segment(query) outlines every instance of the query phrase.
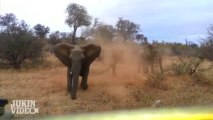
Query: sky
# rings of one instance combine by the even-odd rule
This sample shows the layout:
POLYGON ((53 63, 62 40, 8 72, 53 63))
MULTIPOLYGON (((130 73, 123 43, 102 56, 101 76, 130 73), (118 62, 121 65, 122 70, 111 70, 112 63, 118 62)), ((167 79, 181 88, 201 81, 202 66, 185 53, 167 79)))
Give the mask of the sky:
POLYGON ((115 25, 119 17, 122 17, 138 24, 140 24, 141 30, 140 32, 147 36, 148 40, 163 40, 169 42, 180 42, 184 43, 186 38, 190 41, 197 43, 199 40, 207 35, 206 29, 213 23, 213 0, 0 0, 0 14, 5 16, 5 13, 14 13, 19 20, 24 20, 32 27, 39 23, 44 25, 50 27, 51 31, 59 30, 61 32, 71 32, 71 30, 65 23, 66 15, 67 15, 65 11, 67 6, 71 3, 77 3, 84 6, 87 10, 89 14, 95 18, 99 18, 103 23, 115 25))

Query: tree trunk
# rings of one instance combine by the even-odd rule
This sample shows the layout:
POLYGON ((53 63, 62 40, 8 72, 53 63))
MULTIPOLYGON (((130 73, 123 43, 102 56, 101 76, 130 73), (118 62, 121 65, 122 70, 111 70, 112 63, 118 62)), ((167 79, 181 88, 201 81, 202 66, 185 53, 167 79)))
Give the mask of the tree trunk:
POLYGON ((72 37, 72 44, 75 44, 76 37, 77 27, 74 26, 74 29, 72 37))
POLYGON ((17 62, 17 60, 12 59, 8 61, 8 65, 12 67, 14 69, 20 69, 21 67, 21 63, 19 62, 17 62))
POLYGON ((17 63, 15 63, 15 65, 14 63, 12 67, 15 69, 20 69, 21 68, 21 64, 17 63))

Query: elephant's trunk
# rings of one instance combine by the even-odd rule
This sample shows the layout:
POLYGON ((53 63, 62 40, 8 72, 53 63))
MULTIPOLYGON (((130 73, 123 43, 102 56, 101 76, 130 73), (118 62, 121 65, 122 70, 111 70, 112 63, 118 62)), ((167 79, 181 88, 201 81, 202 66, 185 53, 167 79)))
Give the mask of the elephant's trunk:
POLYGON ((71 95, 72 99, 76 99, 76 95, 78 86, 78 81, 80 73, 81 67, 81 60, 72 60, 72 65, 71 69, 72 73, 71 82, 71 95))

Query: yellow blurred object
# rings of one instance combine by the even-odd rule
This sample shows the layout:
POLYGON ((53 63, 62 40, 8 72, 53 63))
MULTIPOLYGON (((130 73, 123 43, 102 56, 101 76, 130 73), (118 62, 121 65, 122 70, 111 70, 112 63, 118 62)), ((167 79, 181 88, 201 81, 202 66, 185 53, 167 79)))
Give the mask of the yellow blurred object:
POLYGON ((213 107, 192 107, 188 108, 164 108, 144 109, 139 110, 121 111, 110 112, 100 113, 95 113, 79 114, 67 116, 58 116, 46 118, 45 120, 71 120, 69 119, 76 120, 213 120, 213 107))

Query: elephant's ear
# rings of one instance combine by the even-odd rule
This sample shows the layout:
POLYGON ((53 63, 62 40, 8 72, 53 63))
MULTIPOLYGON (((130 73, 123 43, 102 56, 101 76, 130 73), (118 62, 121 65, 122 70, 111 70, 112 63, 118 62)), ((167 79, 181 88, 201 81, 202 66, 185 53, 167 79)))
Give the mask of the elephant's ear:
POLYGON ((101 47, 100 46, 96 44, 91 43, 83 46, 80 47, 83 49, 85 57, 85 59, 89 64, 93 62, 96 58, 100 56, 101 51, 101 47))
POLYGON ((55 47, 54 45, 53 51, 55 54, 55 55, 64 65, 69 66, 71 65, 71 61, 69 57, 70 53, 71 50, 75 48, 75 46, 71 44, 65 43, 61 43, 57 44, 55 47))

